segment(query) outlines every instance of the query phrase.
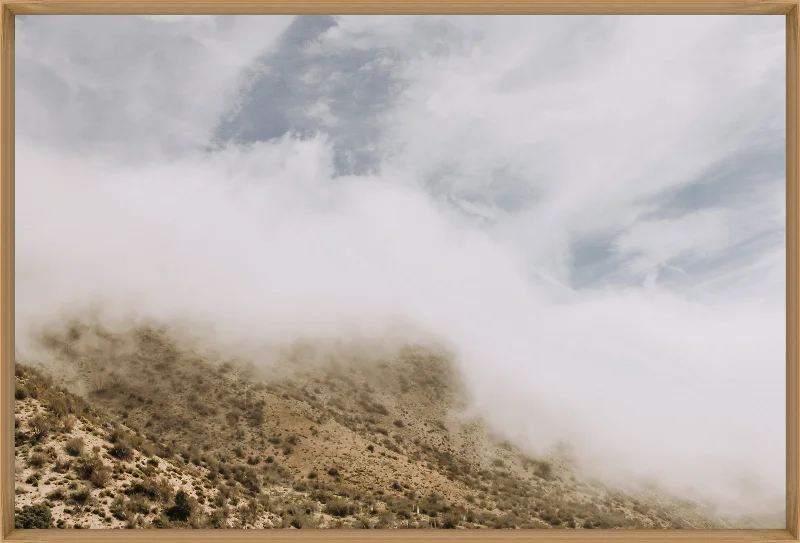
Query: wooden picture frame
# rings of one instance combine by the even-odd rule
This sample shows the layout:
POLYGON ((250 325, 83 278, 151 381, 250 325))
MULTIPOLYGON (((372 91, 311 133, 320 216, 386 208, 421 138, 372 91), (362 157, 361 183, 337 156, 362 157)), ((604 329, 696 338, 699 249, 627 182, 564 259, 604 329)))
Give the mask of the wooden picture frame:
POLYGON ((495 3, 488 0, 411 0, 393 3, 367 0, 1 0, 0 5, 1 26, 0 79, 0 335, 0 483, 0 541, 80 542, 153 541, 187 542, 192 541, 352 541, 356 540, 461 541, 699 541, 744 542, 800 541, 800 419, 800 360, 798 351, 800 248, 800 103, 800 6, 796 0, 513 0, 495 3), (503 14, 684 14, 785 15, 786 21, 786 187, 787 244, 786 449, 786 530, 540 530, 421 531, 403 530, 361 531, 321 530, 316 531, 190 530, 126 531, 94 530, 14 530, 14 302, 15 298, 14 143, 14 27, 15 15, 68 15, 72 14, 142 14, 161 15, 184 14, 503 14))

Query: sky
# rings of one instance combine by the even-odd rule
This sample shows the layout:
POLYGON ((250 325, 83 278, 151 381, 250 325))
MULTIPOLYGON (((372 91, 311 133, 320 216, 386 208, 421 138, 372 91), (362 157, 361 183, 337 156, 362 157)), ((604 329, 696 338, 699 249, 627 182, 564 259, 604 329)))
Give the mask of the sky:
POLYGON ((620 484, 654 482, 667 490, 712 504, 720 513, 775 518, 782 528, 785 487, 785 28, 780 16, 259 16, 19 16, 16 20, 16 334, 18 357, 33 356, 33 333, 75 315, 98 315, 110 324, 149 318, 197 330, 213 347, 258 359, 268 346, 312 338, 320 341, 385 338, 395 344, 429 338, 451 351, 470 393, 470 410, 526 449, 542 454, 566 446, 584 474, 620 484))

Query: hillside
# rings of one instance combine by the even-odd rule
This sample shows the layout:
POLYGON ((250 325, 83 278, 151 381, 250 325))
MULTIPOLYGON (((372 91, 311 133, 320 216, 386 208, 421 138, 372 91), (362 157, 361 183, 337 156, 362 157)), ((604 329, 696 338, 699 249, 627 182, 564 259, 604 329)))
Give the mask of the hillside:
POLYGON ((463 394, 455 371, 445 358, 412 348, 388 360, 334 354, 324 361, 306 365, 302 347, 287 355, 283 371, 262 369, 241 361, 213 359, 176 344, 166 330, 143 327, 123 335, 75 324, 62 334, 47 335, 43 341, 54 361, 16 364, 16 499, 18 527, 117 528, 193 527, 198 528, 705 528, 730 526, 706 517, 695 506, 653 495, 631 496, 590 481, 577 480, 563 459, 529 457, 511 444, 495 438, 481 421, 458 416, 463 394))

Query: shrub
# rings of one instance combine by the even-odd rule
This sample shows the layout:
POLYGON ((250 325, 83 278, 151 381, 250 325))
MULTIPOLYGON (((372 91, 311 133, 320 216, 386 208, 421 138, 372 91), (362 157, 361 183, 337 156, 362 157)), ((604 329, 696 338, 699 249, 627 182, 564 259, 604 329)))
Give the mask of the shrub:
POLYGON ((192 509, 185 492, 181 490, 177 494, 175 498, 175 504, 167 509, 165 512, 168 518, 173 521, 184 521, 189 518, 192 509))
POLYGON ((336 477, 340 474, 337 468, 332 468, 327 471, 327 472, 329 476, 336 477))
POLYGON ((67 432, 71 432, 75 425, 76 420, 75 416, 71 415, 67 415, 61 419, 61 423, 63 430, 67 432))
POLYGON ((547 480, 552 479, 553 475, 552 465, 547 462, 538 462, 534 470, 534 474, 538 477, 547 480))
POLYGON ((260 489, 260 483, 258 477, 258 475, 254 469, 240 466, 236 466, 233 476, 234 480, 242 485, 249 490, 257 493, 260 489))
POLYGON ((62 500, 65 498, 64 494, 62 489, 57 488, 46 495, 47 499, 55 501, 62 500))
POLYGON ((96 487, 100 488, 104 488, 107 484, 111 476, 111 470, 107 467, 103 466, 93 470, 88 480, 96 487))
POLYGON ((121 427, 117 426, 109 435, 108 440, 112 443, 117 443, 124 440, 127 434, 127 432, 121 427))
POLYGON ((69 413, 69 409, 67 403, 61 398, 55 398, 50 402, 49 407, 50 411, 54 414, 60 419, 69 413))
POLYGON ((70 469, 72 465, 71 461, 67 459, 62 459, 57 459, 54 467, 54 471, 58 473, 66 473, 70 469))
POLYGON ((212 512, 208 520, 208 525, 212 528, 218 529, 226 526, 226 522, 224 513, 219 510, 215 510, 217 511, 212 512))
POLYGON ((151 444, 146 442, 142 442, 138 447, 138 448, 143 454, 149 458, 153 457, 155 454, 155 447, 151 444))
POLYGON ((105 469, 107 469, 103 463, 102 459, 97 455, 96 454, 89 456, 84 456, 79 458, 75 466, 75 470, 80 477, 85 480, 90 480, 95 472, 105 469))
POLYGON ((458 525, 458 519, 453 515, 446 515, 443 520, 442 525, 442 529, 455 529, 458 525))
POLYGON ((130 460, 133 456, 133 451, 131 447, 125 441, 119 441, 109 450, 109 454, 118 459, 123 460, 130 460))
POLYGON ((158 481, 146 480, 141 482, 137 481, 130 485, 124 492, 127 496, 139 495, 155 501, 167 502, 171 498, 172 492, 170 484, 163 479, 158 481))
POLYGON ((53 426, 52 421, 48 418, 41 415, 36 415, 28 421, 28 426, 30 430, 30 434, 34 441, 39 441, 49 433, 53 426))
POLYGON ((413 507, 412 502, 404 498, 396 498, 387 502, 388 508, 395 512, 397 516, 403 519, 408 519, 412 518, 413 514, 413 507))
POLYGON ((30 466, 36 468, 40 468, 46 464, 49 459, 47 455, 40 452, 36 452, 30 455, 29 462, 30 466))
POLYGON ((79 437, 68 440, 64 447, 66 452, 71 456, 78 456, 82 454, 85 447, 84 440, 79 437))
POLYGON ((127 501, 126 506, 127 511, 134 514, 148 514, 150 511, 150 505, 148 501, 142 496, 133 496, 127 501))
POLYGON ((112 503, 109 508, 109 510, 114 517, 118 520, 122 521, 126 521, 128 517, 127 511, 125 507, 125 499, 122 495, 117 495, 112 503))
POLYGON ((48 529, 52 527, 52 516, 50 508, 42 504, 25 506, 15 511, 15 528, 20 529, 48 529))
POLYGON ((328 502, 325 506, 325 512, 333 516, 340 517, 346 517, 355 514, 356 508, 354 503, 348 501, 337 499, 328 502))
POLYGON ((318 490, 313 491, 310 495, 310 497, 320 503, 324 504, 332 499, 331 493, 325 490, 318 490))
POLYGON ((81 506, 85 505, 91 497, 91 492, 89 488, 85 487, 79 488, 69 496, 71 500, 81 506))

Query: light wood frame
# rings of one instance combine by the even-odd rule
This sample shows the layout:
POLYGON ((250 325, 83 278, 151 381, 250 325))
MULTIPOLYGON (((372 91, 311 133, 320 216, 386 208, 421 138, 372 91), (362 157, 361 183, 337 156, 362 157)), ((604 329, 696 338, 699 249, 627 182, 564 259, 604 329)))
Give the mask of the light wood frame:
POLYGON ((505 0, 495 3, 488 0, 398 0, 395 4, 369 0, 0 0, 0 393, 0 541, 73 542, 165 541, 174 542, 229 542, 390 541, 560 541, 639 541, 643 542, 682 541, 755 542, 800 541, 800 433, 798 429, 800 410, 800 377, 798 351, 798 312, 800 301, 798 258, 800 254, 800 152, 798 148, 800 69, 800 6, 797 0, 505 0), (786 530, 488 530, 472 531, 412 530, 146 530, 14 530, 14 214, 14 19, 18 15, 141 14, 163 15, 184 14, 332 14, 343 15, 370 14, 650 14, 654 15, 687 14, 784 15, 786 19, 786 148, 787 285, 786 446, 786 530))

